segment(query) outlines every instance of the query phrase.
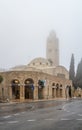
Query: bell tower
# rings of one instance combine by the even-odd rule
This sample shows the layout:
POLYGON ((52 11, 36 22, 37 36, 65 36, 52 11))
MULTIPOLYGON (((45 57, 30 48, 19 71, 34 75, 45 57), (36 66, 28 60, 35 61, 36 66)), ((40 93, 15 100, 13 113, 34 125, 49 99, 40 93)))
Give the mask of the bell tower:
POLYGON ((57 36, 56 38, 56 33, 53 31, 51 31, 48 37, 47 41, 46 54, 46 58, 51 62, 52 66, 58 66, 59 64, 59 42, 57 36))

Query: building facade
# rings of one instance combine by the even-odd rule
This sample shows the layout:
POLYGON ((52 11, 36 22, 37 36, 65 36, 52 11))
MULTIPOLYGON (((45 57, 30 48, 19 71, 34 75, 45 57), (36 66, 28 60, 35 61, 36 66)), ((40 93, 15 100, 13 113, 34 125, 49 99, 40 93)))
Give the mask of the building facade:
POLYGON ((20 99, 20 100, 31 99, 35 100, 42 99, 51 99, 62 98, 66 98, 67 95, 65 94, 67 93, 66 90, 67 86, 71 86, 72 88, 72 82, 70 80, 63 78, 61 78, 57 76, 55 76, 41 72, 25 71, 13 71, 9 72, 3 73, 0 74, 3 78, 4 79, 2 83, 0 85, 0 97, 4 99, 8 99, 7 98, 13 101, 13 100, 20 99))
POLYGON ((41 57, 33 59, 29 64, 21 66, 17 66, 13 68, 8 71, 4 72, 0 72, 0 76, 4 79, 3 80, 0 84, 0 98, 3 99, 8 99, 12 101, 17 100, 23 101, 26 100, 31 100, 48 99, 67 98, 71 97, 72 95, 72 91, 71 93, 72 87, 72 82, 73 81, 69 80, 69 74, 67 70, 64 66, 59 65, 59 45, 58 41, 54 32, 51 32, 47 42, 47 53, 46 51, 47 57, 45 58, 41 58, 41 57))

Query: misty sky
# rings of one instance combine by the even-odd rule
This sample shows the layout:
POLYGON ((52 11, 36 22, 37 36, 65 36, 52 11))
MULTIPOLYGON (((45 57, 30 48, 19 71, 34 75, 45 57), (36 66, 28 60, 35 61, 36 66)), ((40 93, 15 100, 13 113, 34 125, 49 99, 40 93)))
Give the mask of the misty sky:
POLYGON ((46 41, 49 34, 52 29, 56 32, 58 39, 59 37, 60 49, 60 64, 64 66, 68 69, 70 64, 71 54, 74 53, 75 59, 75 66, 77 66, 78 62, 81 60, 82 56, 82 0, 0 0, 0 68, 4 68, 7 69, 15 66, 18 65, 28 64, 33 58, 40 57, 46 57, 46 41))

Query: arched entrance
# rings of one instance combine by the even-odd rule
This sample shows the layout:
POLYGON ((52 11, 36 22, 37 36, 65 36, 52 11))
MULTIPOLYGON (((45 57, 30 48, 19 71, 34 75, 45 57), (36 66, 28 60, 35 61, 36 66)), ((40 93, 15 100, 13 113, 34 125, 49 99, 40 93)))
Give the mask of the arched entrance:
POLYGON ((52 98, 55 98, 56 94, 56 87, 54 82, 52 85, 52 98))
POLYGON ((69 86, 69 97, 71 98, 72 97, 71 86, 69 86))
POLYGON ((34 90, 34 83, 33 79, 29 78, 25 80, 25 99, 33 99, 33 96, 34 92, 33 94, 34 90))
POLYGON ((38 83, 38 99, 43 99, 44 98, 43 94, 44 88, 44 82, 45 84, 44 80, 39 80, 38 83))
POLYGON ((59 84, 57 82, 56 87, 56 96, 58 99, 59 95, 59 84))
POLYGON ((12 91, 12 98, 15 99, 20 99, 20 84, 19 80, 15 79, 14 80, 13 79, 11 83, 12 91))
POLYGON ((62 84, 60 84, 60 97, 62 98, 63 97, 63 93, 62 84))
POLYGON ((66 88, 66 98, 71 98, 71 86, 67 85, 66 88))

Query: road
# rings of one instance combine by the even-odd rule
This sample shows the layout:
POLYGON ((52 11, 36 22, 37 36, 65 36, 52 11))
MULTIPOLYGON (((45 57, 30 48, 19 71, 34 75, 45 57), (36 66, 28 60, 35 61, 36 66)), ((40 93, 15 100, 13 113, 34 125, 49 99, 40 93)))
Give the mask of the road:
POLYGON ((10 105, 6 106, 2 106, 0 110, 0 130, 82 130, 82 101, 80 100, 73 100, 65 102, 61 101, 57 101, 46 102, 32 103, 26 104, 26 103, 10 105))

